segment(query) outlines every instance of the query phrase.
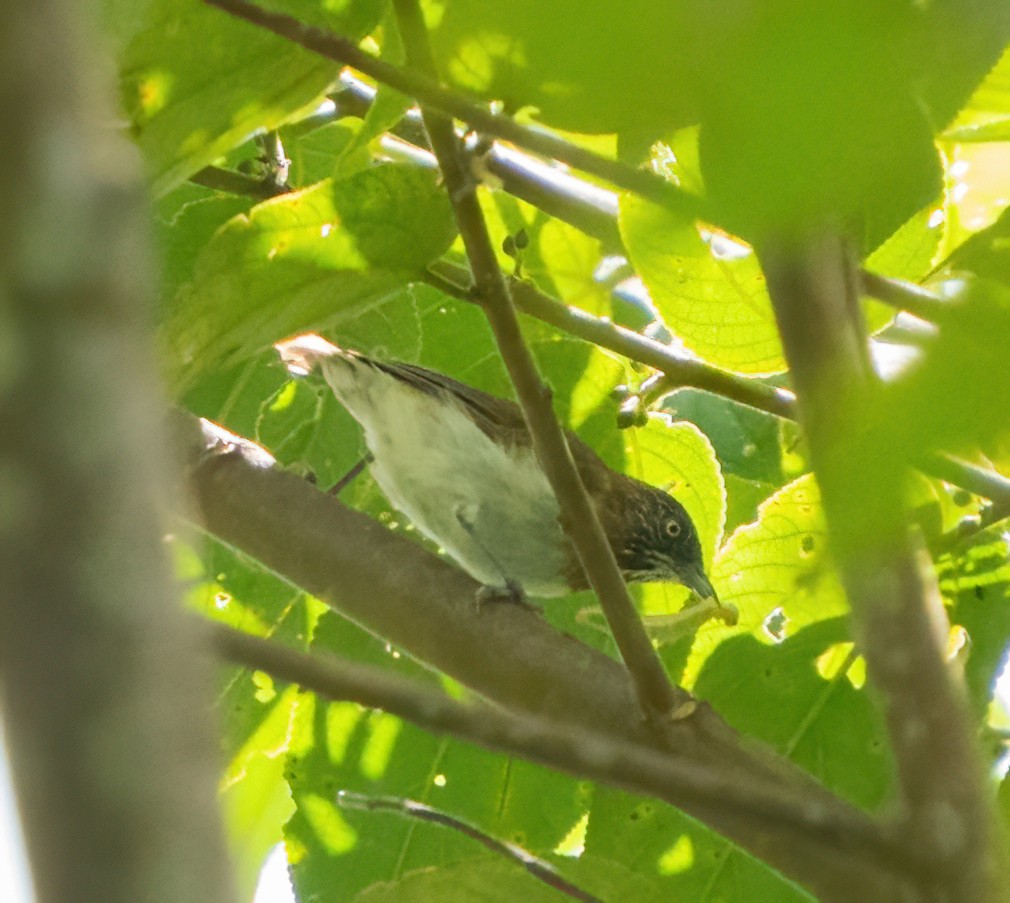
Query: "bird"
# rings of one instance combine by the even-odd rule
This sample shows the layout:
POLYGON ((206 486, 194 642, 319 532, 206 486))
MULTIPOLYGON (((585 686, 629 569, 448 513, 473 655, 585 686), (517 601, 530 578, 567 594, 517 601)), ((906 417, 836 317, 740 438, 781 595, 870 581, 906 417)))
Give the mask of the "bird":
MULTIPOLYGON (((315 334, 304 334, 278 343, 275 348, 293 376, 303 376, 317 369, 341 403, 363 429, 373 478, 392 505, 484 587, 507 596, 519 588, 525 596, 552 598, 589 587, 578 556, 560 526, 558 503, 534 452, 531 436, 518 405, 416 364, 379 360, 336 345, 315 334)), ((685 508, 667 492, 609 468, 575 433, 565 431, 571 453, 625 579, 630 582, 674 582, 688 587, 701 601, 717 602, 717 596, 705 572, 698 532, 685 508)))

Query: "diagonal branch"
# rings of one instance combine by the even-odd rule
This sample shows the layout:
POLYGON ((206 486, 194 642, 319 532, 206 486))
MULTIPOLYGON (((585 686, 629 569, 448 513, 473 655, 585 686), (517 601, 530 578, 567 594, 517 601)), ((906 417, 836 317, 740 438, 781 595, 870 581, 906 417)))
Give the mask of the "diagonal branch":
MULTIPOLYGON (((672 685, 642 624, 592 503, 575 466, 564 433, 553 411, 549 389, 542 381, 523 338, 507 284, 501 272, 476 193, 476 183, 463 155, 450 117, 422 106, 422 114, 443 178, 472 269, 478 301, 483 308, 514 387, 540 463, 560 506, 560 523, 573 544, 591 587, 595 591, 624 661, 632 675, 641 709, 649 716, 664 720, 677 710, 693 711, 693 700, 689 693, 672 685)), ((393 0, 408 59, 416 67, 434 77, 434 64, 420 7, 412 0, 393 0)))

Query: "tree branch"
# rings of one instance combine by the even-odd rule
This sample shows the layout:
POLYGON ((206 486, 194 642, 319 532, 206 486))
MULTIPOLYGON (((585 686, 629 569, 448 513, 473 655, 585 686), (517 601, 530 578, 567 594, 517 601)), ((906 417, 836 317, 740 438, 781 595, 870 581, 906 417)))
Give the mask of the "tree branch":
POLYGON ((867 361, 867 341, 858 313, 855 271, 840 239, 830 236, 813 239, 770 241, 759 251, 798 396, 801 416, 818 480, 835 556, 852 608, 857 639, 866 658, 869 676, 883 697, 886 719, 898 766, 903 822, 908 835, 944 870, 942 880, 933 874, 917 876, 919 899, 993 900, 994 855, 980 762, 972 741, 972 730, 961 688, 954 686, 942 654, 946 641, 944 612, 939 592, 908 529, 900 495, 906 472, 896 456, 863 454, 859 424, 877 385, 867 361))
POLYGON ((200 637, 181 609, 163 539, 172 468, 166 450, 149 321, 154 277, 147 240, 150 230, 136 153, 112 127, 113 113, 102 101, 111 94, 93 37, 98 5, 58 0, 5 3, 0 43, 0 244, 2 375, 0 383, 0 686, 6 744, 38 903, 123 903, 234 899, 230 866, 216 806, 217 752, 210 716, 211 662, 199 653, 200 637))
POLYGON ((460 833, 476 841, 492 852, 521 866, 536 879, 565 895, 585 903, 603 903, 603 901, 563 878, 551 864, 537 857, 515 844, 499 840, 464 821, 434 807, 412 800, 398 798, 369 796, 348 791, 340 791, 337 796, 338 803, 342 808, 373 812, 387 812, 435 824, 460 833))
MULTIPOLYGON (((762 411, 788 419, 795 419, 794 397, 791 392, 751 379, 744 378, 696 360, 679 355, 667 345, 563 303, 542 292, 530 281, 512 277, 508 283, 515 306, 525 313, 580 338, 663 372, 668 377, 671 389, 677 386, 701 389, 762 411)), ((445 261, 436 261, 424 276, 426 282, 448 295, 471 303, 475 302, 469 271, 445 261)))

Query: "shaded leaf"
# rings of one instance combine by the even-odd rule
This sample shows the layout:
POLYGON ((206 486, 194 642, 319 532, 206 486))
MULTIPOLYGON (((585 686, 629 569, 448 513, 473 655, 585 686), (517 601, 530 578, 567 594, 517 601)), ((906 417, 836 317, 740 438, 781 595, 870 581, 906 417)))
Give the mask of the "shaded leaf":
MULTIPOLYGON (((147 5, 143 22, 133 22, 138 29, 121 55, 121 97, 134 134, 146 158, 155 193, 164 192, 246 140, 256 129, 276 127, 318 100, 337 75, 338 65, 276 36, 201 3, 184 0, 158 0, 147 5)), ((349 0, 327 6, 323 21, 354 38, 363 36, 377 21, 382 5, 378 0, 349 0)), ((289 13, 312 16, 319 4, 297 1, 273 4, 289 13)))
POLYGON ((161 332, 162 350, 175 386, 185 386, 210 367, 236 363, 297 330, 324 329, 416 278, 419 271, 446 248, 456 231, 447 200, 430 173, 407 166, 388 164, 335 181, 325 181, 309 189, 259 204, 246 216, 236 217, 217 233, 201 254, 192 281, 181 289, 161 332))

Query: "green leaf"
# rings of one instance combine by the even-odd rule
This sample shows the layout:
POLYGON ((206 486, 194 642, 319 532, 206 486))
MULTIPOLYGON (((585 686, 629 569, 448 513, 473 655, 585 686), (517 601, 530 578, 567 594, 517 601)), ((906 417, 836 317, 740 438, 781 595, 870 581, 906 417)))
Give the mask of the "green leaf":
MULTIPOLYGON (((272 34, 203 4, 184 0, 159 0, 149 4, 142 24, 127 45, 120 60, 122 101, 134 135, 146 158, 155 194, 164 192, 246 140, 257 129, 277 127, 307 107, 318 102, 337 75, 338 65, 272 34)), ((338 4, 327 4, 326 23, 356 39, 376 24, 383 4, 374 0, 347 0, 338 4)), ((273 4, 290 12, 309 15, 319 5, 302 0, 296 3, 273 4)))
POLYGON ((157 234, 157 246, 160 252, 162 267, 161 298, 170 301, 181 286, 192 278, 195 264, 204 248, 218 229, 235 216, 248 212, 255 202, 249 198, 215 194, 192 185, 184 185, 165 196, 158 205, 157 234), (183 200, 194 195, 195 199, 183 200))
POLYGON ((805 768, 831 790, 865 808, 876 808, 888 797, 893 781, 893 764, 881 715, 863 686, 862 665, 854 660, 845 621, 837 618, 810 625, 772 645, 749 635, 739 635, 719 645, 705 662, 694 686, 694 692, 713 706, 736 730, 767 742, 805 768))
POLYGON ((995 65, 978 86, 955 120, 942 135, 945 140, 961 143, 1010 140, 1010 47, 1008 47, 995 65))
POLYGON ((323 704, 302 696, 302 730, 289 758, 287 773, 297 810, 284 831, 296 886, 301 898, 332 894, 337 887, 343 900, 378 881, 390 881, 411 870, 438 867, 483 856, 483 849, 463 834, 386 812, 343 810, 337 805, 337 792, 343 789, 362 794, 418 800, 458 817, 493 836, 518 844, 538 855, 548 855, 584 813, 583 793, 575 781, 534 765, 431 736, 386 714, 365 712, 351 704, 323 704))
POLYGON ((618 5, 601 0, 557 0, 548 7, 533 0, 455 0, 446 6, 432 37, 441 73, 454 85, 489 99, 503 100, 512 108, 534 106, 545 121, 558 128, 588 133, 657 128, 657 123, 691 122, 692 42, 683 27, 685 17, 678 4, 656 3, 651 0, 632 0, 618 5), (656 60, 663 60, 662 77, 657 77, 656 60), (586 51, 604 45, 607 53, 586 51))
POLYGON ((305 187, 333 176, 346 176, 357 170, 367 168, 372 164, 368 155, 361 155, 362 159, 355 158, 352 166, 346 166, 345 154, 354 143, 361 130, 359 121, 344 119, 326 124, 305 134, 297 135, 291 140, 285 139, 284 146, 290 160, 289 181, 293 187, 305 187))
POLYGON ((828 552, 828 538, 818 489, 812 475, 806 475, 789 484, 761 504, 756 522, 738 528, 719 552, 710 576, 722 602, 738 608, 739 620, 735 627, 708 626, 698 632, 683 680, 690 686, 698 674, 704 660, 735 634, 748 634, 761 642, 770 643, 779 635, 792 633, 804 626, 844 614, 848 611, 845 596, 828 552), (779 608, 785 625, 773 634, 764 625, 779 608))
MULTIPOLYGON (((870 255, 865 259, 865 265, 870 271, 910 281, 919 281, 929 272, 942 238, 944 217, 942 210, 934 205, 920 211, 907 221, 870 255)), ((869 329, 876 329, 893 317, 893 311, 878 311, 868 322, 869 329)))
MULTIPOLYGON (((583 856, 590 874, 595 874, 600 860, 619 862, 659 892, 643 899, 699 901, 775 901, 779 903, 806 903, 812 899, 799 888, 753 857, 672 807, 654 800, 643 800, 610 788, 599 787, 594 795, 583 856)), ((639 899, 625 896, 619 891, 602 896, 608 900, 639 899)), ((579 872, 572 874, 578 881, 579 872)))
POLYGON ((184 388, 210 367, 234 364, 295 331, 324 328, 353 315, 415 278, 426 264, 446 250, 456 230, 449 206, 432 173, 391 163, 336 181, 326 181, 304 191, 266 201, 220 229, 201 254, 192 281, 181 289, 161 332, 162 350, 175 389, 184 388))
POLYGON ((443 903, 448 900, 479 900, 483 903, 514 903, 517 899, 534 903, 557 903, 560 892, 531 876, 520 862, 511 862, 500 857, 485 855, 435 868, 422 868, 410 871, 392 880, 375 883, 355 897, 355 903, 401 903, 408 900, 412 903, 443 903))
MULTIPOLYGON (((281 840, 283 823, 291 816, 293 808, 283 769, 294 705, 294 690, 276 686, 267 675, 237 666, 218 669, 219 684, 216 705, 225 762, 221 780, 221 803, 227 837, 238 880, 248 896, 252 894, 266 853, 281 840)), ((321 605, 220 543, 206 539, 200 560, 192 549, 175 544, 182 579, 191 587, 186 601, 204 616, 242 631, 307 648, 321 605)))
POLYGON ((763 273, 752 250, 721 235, 705 232, 689 219, 626 193, 620 197, 620 231, 631 262, 642 279, 665 325, 693 352, 709 363, 747 375, 769 374, 784 371, 785 364, 763 273))

